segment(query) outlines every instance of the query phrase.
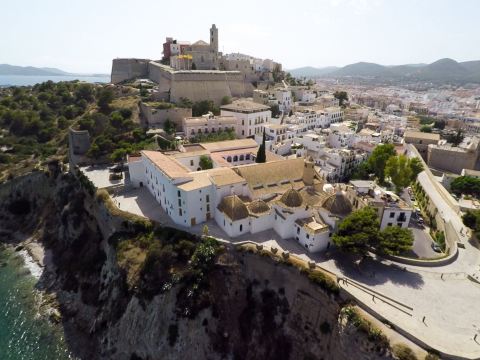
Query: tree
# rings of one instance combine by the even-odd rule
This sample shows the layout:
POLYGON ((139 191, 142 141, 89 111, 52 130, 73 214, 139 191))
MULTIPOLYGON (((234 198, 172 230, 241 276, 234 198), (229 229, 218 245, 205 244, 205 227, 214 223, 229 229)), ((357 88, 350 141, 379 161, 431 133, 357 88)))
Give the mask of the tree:
POLYGON ((383 253, 391 255, 397 255, 405 252, 411 249, 414 241, 413 235, 411 230, 409 229, 402 228, 398 226, 387 226, 384 230, 380 232, 380 236, 378 245, 377 250, 383 253))
POLYGON ((211 159, 211 158, 206 155, 201 155, 199 161, 199 165, 202 170, 211 169, 213 168, 213 163, 211 159))
POLYGON ((365 253, 370 248, 377 246, 379 239, 379 228, 380 224, 376 210, 371 207, 365 207, 361 209, 354 211, 343 220, 339 225, 337 233, 333 235, 332 240, 335 245, 344 250, 347 250, 356 253, 365 253))
POLYGON ((205 237, 209 235, 209 229, 208 225, 205 224, 202 229, 202 233, 204 237, 205 235, 205 237))
POLYGON ((273 106, 272 104, 270 108, 272 115, 272 117, 277 118, 281 113, 281 111, 279 109, 279 105, 277 104, 273 104, 273 106))
POLYGON ((164 123, 163 128, 163 129, 168 135, 172 135, 175 133, 176 129, 175 123, 171 121, 171 120, 167 118, 164 123))
POLYGON ((436 128, 442 130, 445 128, 446 124, 445 120, 435 120, 434 124, 434 128, 436 128))
POLYGON ((416 158, 410 158, 409 161, 409 166, 411 170, 411 177, 410 182, 412 183, 416 181, 418 174, 420 174, 424 169, 424 167, 421 159, 414 157, 416 158))
POLYGON ((432 131, 432 127, 428 125, 424 125, 420 127, 420 131, 426 133, 431 133, 432 131))
POLYGON ((208 113, 208 112, 212 112, 215 116, 220 114, 220 109, 216 106, 215 105, 213 101, 209 100, 201 100, 203 101, 198 101, 193 104, 192 107, 192 115, 195 117, 201 116, 208 113))
POLYGON ((262 143, 259 147, 257 153, 256 159, 256 163, 265 163, 266 161, 266 146, 265 144, 266 140, 265 129, 263 133, 262 143))
POLYGON ((232 100, 230 96, 224 96, 221 100, 221 105, 225 105, 233 103, 232 102, 232 100))
POLYGON ((463 224, 472 229, 477 229, 477 223, 480 215, 478 211, 475 211, 469 210, 462 216, 463 224))
POLYGON ((110 155, 110 159, 114 162, 120 162, 124 160, 127 153, 128 152, 124 149, 122 148, 112 151, 114 152, 110 155))
POLYGON ((375 174, 380 183, 384 183, 385 179, 385 167, 387 162, 390 157, 396 155, 395 147, 391 144, 384 144, 376 146, 368 160, 368 163, 375 174))
POLYGON ((345 101, 348 101, 348 95, 346 91, 335 91, 334 93, 334 97, 339 100, 339 105, 342 106, 343 106, 345 101))
POLYGON ((102 112, 107 113, 110 111, 110 104, 113 100, 114 98, 114 94, 112 89, 107 87, 103 87, 98 91, 97 98, 97 104, 102 112))
POLYGON ((457 146, 463 141, 464 137, 464 136, 461 130, 459 128, 456 133, 452 134, 448 134, 446 137, 447 142, 451 143, 453 146, 457 146))
POLYGON ((396 188, 397 192, 401 192, 401 190, 409 185, 411 181, 412 177, 412 172, 409 163, 408 158, 404 155, 400 155, 398 156, 391 156, 388 160, 385 167, 385 175, 389 177, 396 188))
POLYGON ((351 179, 358 180, 366 180, 370 179, 370 174, 373 173, 373 172, 368 162, 369 161, 365 161, 361 163, 354 169, 354 170, 352 174, 351 179))
POLYGON ((480 196, 480 179, 470 176, 460 176, 453 180, 450 186, 451 191, 458 195, 464 194, 468 195, 472 195, 478 197, 480 196))

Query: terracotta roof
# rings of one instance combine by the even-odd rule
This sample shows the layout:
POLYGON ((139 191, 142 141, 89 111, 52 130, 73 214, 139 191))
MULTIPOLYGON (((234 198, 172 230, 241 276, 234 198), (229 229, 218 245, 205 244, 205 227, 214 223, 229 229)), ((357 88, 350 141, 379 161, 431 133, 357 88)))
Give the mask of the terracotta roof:
POLYGON ((244 182, 245 180, 230 168, 216 168, 208 170, 207 171, 212 183, 217 186, 222 186, 244 182))
POLYGON ((266 213, 270 211, 270 207, 262 200, 258 199, 248 204, 247 207, 250 212, 251 213, 255 214, 259 214, 266 213))
POLYGON ((202 40, 199 40, 195 42, 191 45, 199 46, 198 45, 204 46, 208 46, 209 44, 202 40))
POLYGON ((231 195, 223 198, 217 208, 233 221, 240 220, 248 217, 249 213, 247 208, 243 201, 236 195, 231 195))
POLYGON ((178 162, 171 158, 157 151, 149 151, 145 150, 140 153, 152 162, 160 170, 167 176, 172 179, 188 177, 190 170, 185 167, 178 162))
POLYGON ((298 191, 294 189, 289 189, 282 195, 279 201, 285 205, 289 207, 298 207, 302 205, 303 201, 302 197, 298 191))
POLYGON ((279 185, 288 183, 297 180, 301 180, 303 175, 304 161, 301 157, 296 159, 291 159, 281 160, 263 163, 258 163, 240 166, 234 168, 235 171, 246 180, 252 190, 259 185, 263 185, 267 186, 275 184, 279 185))
POLYGON ((349 214, 352 210, 352 205, 350 201, 343 192, 340 191, 332 195, 326 199, 322 206, 333 214, 336 215, 345 216, 349 214))

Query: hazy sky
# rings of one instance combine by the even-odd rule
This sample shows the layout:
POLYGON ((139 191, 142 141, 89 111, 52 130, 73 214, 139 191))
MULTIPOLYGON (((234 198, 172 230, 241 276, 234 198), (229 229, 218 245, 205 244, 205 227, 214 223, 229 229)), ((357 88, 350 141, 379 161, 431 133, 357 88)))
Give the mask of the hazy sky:
POLYGON ((360 61, 375 62, 388 65, 408 63, 431 62, 446 56, 460 61, 480 59, 480 1, 474 0, 312 0, 294 1, 290 0, 262 1, 256 0, 216 1, 180 0, 170 1, 146 0, 0 0, 0 63, 55 67, 74 72, 110 72, 111 60, 116 57, 160 58, 165 37, 172 36, 180 40, 194 41, 201 39, 208 41, 210 24, 215 23, 219 29, 220 49, 225 52, 239 52, 263 58, 271 58, 282 63, 286 69, 308 65, 316 66, 343 65, 360 61))

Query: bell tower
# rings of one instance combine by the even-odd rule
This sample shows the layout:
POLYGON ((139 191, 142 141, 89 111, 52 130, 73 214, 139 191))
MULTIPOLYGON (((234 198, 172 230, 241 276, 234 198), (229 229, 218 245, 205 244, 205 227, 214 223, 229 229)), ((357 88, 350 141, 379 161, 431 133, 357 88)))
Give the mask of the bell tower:
POLYGON ((219 47, 218 40, 218 30, 215 24, 213 24, 210 30, 210 47, 213 52, 218 53, 218 45, 219 47))
POLYGON ((315 175, 314 166, 315 165, 312 158, 308 157, 304 160, 304 164, 303 173, 302 179, 305 184, 305 185, 310 186, 314 184, 314 179, 315 175))

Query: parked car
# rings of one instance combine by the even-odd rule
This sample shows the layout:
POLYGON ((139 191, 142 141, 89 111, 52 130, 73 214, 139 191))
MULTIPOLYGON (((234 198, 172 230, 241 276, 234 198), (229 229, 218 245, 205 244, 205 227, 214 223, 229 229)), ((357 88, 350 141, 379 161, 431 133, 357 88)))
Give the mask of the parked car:
POLYGON ((436 253, 441 253, 442 251, 442 249, 437 243, 433 242, 431 246, 432 246, 433 251, 438 252, 436 253))

